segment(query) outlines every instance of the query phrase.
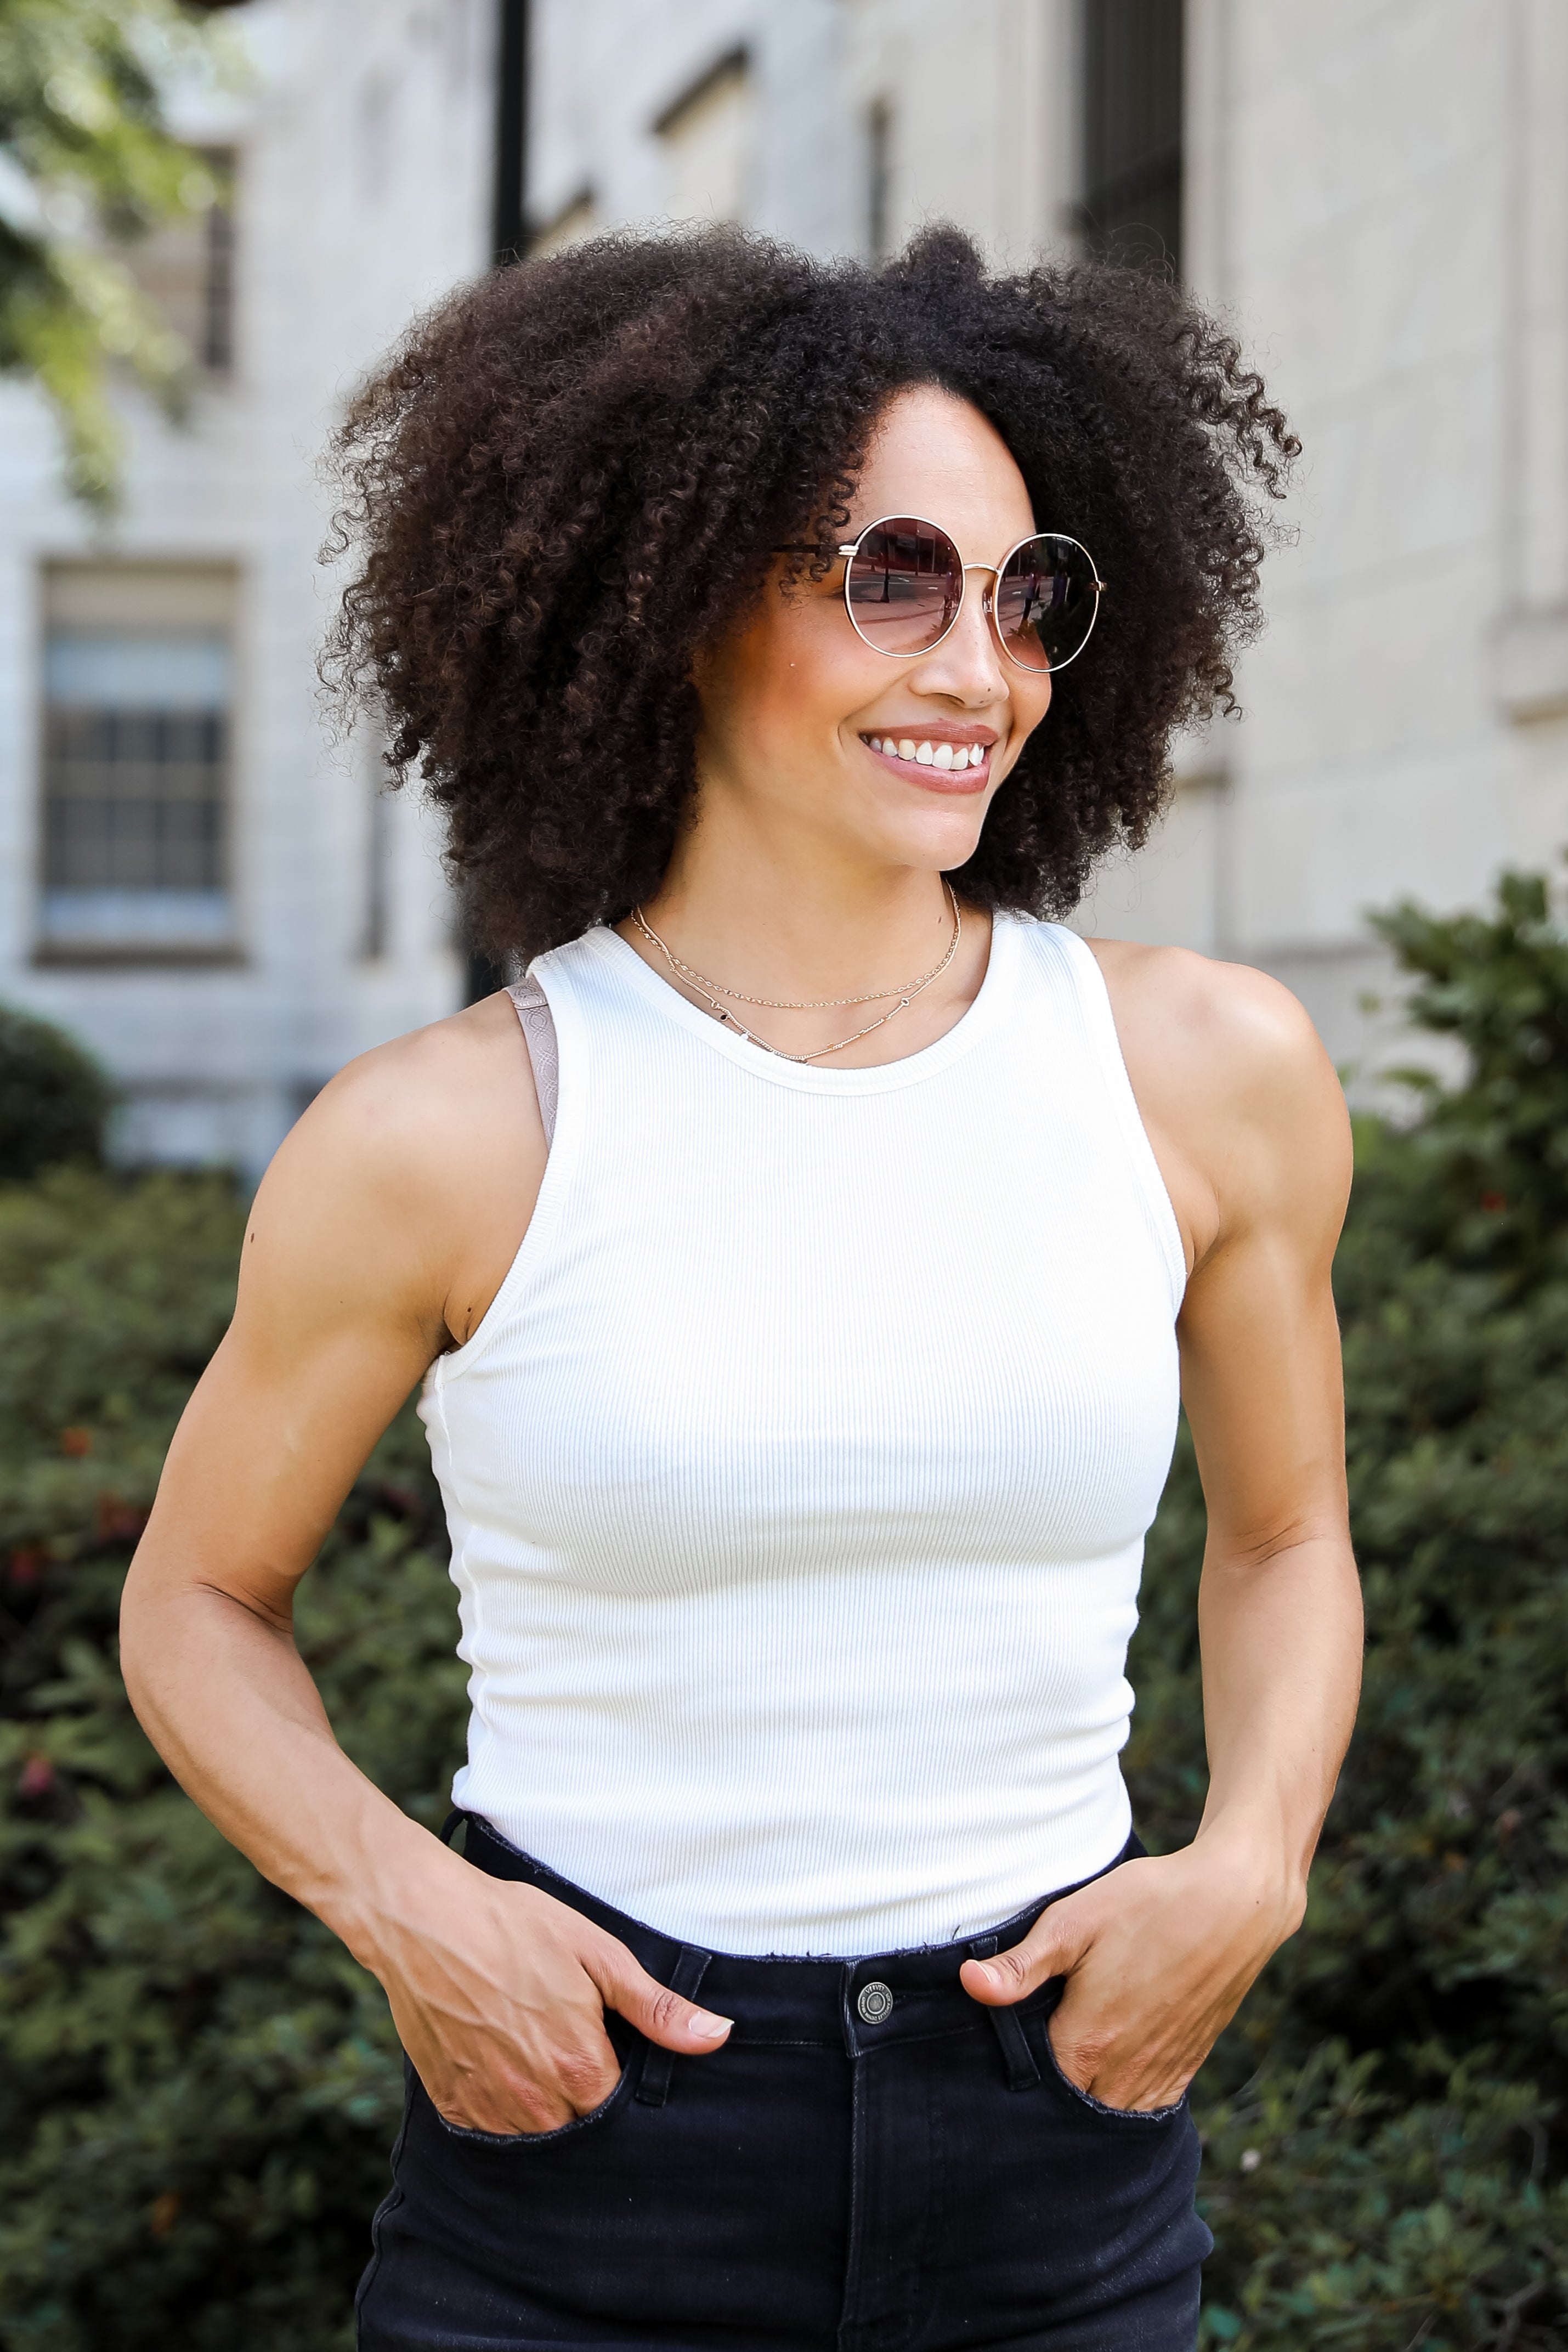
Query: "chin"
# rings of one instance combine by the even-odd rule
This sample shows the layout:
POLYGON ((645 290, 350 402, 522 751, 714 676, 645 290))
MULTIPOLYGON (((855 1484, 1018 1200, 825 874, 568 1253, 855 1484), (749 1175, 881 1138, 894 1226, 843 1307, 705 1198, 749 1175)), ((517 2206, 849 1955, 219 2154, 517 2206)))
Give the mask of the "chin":
POLYGON ((983 828, 983 817, 966 816, 959 822, 954 814, 929 818, 918 824, 897 827, 893 844, 894 861, 902 865, 943 873, 954 871, 967 864, 977 846, 983 828))

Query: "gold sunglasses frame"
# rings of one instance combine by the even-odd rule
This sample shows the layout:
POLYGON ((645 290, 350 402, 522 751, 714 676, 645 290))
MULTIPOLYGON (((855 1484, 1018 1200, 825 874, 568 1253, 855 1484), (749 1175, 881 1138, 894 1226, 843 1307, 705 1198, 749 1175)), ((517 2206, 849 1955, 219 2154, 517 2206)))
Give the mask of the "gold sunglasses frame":
MULTIPOLYGON (((969 570, 988 572, 998 583, 1009 563, 1020 550, 1041 539, 1054 540, 1078 549, 1089 563, 1095 604, 1082 644, 1061 663, 1041 667, 1022 662, 1008 646, 997 620, 993 591, 983 591, 984 608, 1003 655, 1028 675, 1054 677, 1082 655, 1092 634, 1107 583, 1101 578, 1086 546, 1071 535, 1054 531, 1034 531, 1018 540, 997 565, 972 563, 960 566, 960 596, 950 620, 932 644, 904 655, 873 643, 856 621, 849 593, 850 567, 867 538, 887 525, 897 522, 916 523, 940 535, 957 551, 954 536, 929 518, 907 514, 889 514, 867 525, 854 542, 840 543, 831 552, 845 562, 842 595, 846 614, 861 641, 887 659, 917 660, 937 648, 956 626, 964 608, 969 570)), ((774 551, 820 555, 818 546, 789 542, 774 551)))

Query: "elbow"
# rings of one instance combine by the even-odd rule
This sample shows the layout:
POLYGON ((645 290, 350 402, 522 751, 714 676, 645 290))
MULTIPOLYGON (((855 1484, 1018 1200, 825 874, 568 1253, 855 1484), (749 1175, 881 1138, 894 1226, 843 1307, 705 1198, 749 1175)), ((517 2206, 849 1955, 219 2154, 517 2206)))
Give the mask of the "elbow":
POLYGON ((159 1613, 153 1583, 141 1565, 140 1552, 132 1560, 122 1591, 119 1617, 119 1667, 133 1711, 143 1727, 150 1729, 148 1714, 155 1675, 154 1669, 160 1647, 153 1622, 159 1613))

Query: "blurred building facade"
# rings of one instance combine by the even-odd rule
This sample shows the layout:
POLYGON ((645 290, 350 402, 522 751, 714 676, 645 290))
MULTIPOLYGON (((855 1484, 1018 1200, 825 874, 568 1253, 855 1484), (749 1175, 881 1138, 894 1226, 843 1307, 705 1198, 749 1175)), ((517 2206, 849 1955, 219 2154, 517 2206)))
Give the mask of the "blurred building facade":
POLYGON ((1104 868, 1080 918, 1086 929, 1177 942, 1270 969, 1302 996, 1336 1058, 1368 1076, 1386 1055, 1387 1026, 1362 1001, 1386 975, 1364 914, 1407 893, 1443 908, 1478 902, 1503 865, 1551 866, 1568 836, 1568 9, 1551 0, 692 0, 653 10, 631 0, 535 0, 528 212, 543 244, 664 213, 737 217, 821 251, 892 252, 925 220, 956 219, 1006 264, 1105 244, 1166 256, 1255 359, 1306 446, 1289 516, 1298 537, 1264 567, 1270 629, 1238 673, 1245 717, 1180 747, 1171 812, 1145 852, 1104 868))
POLYGON ((613 225, 734 218, 823 253, 889 254, 927 219, 960 221, 1005 265, 1106 244, 1166 257, 1255 356, 1306 445, 1290 545, 1268 561, 1269 633, 1241 666, 1244 717, 1181 747, 1172 810, 1147 849, 1100 875, 1082 923, 1257 962, 1297 988, 1339 1060, 1374 1066, 1383 1043, 1360 998, 1383 972, 1364 910, 1409 892, 1442 908, 1477 902, 1504 863, 1549 864, 1568 825, 1568 9, 1544 0, 249 0, 231 12, 255 58, 251 85, 182 126, 234 164, 233 205, 141 257, 205 363, 194 430, 176 434, 129 403, 132 442, 125 518, 102 539, 57 493, 49 423, 26 390, 0 389, 0 992, 67 1021, 99 1047, 127 1090, 129 1152, 261 1163, 302 1100, 350 1054, 456 1003, 465 983, 434 845, 413 801, 382 795, 373 746, 323 747, 312 667, 330 591, 313 562, 326 518, 312 467, 347 389, 416 309, 511 245, 546 249, 613 225))
POLYGON ((320 722, 314 663, 330 593, 316 559, 329 516, 316 466, 345 393, 416 310, 488 263, 497 66, 493 0, 251 0, 226 16, 243 58, 229 88, 179 93, 175 126, 214 160, 225 193, 211 213, 158 235, 129 257, 192 343, 200 376, 189 429, 173 429, 131 393, 122 402, 130 438, 123 512, 99 530, 60 492, 54 425, 26 386, 0 387, 0 995, 66 1023, 99 1052, 124 1092, 119 1147, 129 1158, 228 1161, 256 1171, 319 1084, 358 1050, 449 1011, 462 992, 451 900, 416 800, 382 794, 373 743, 329 744, 320 722))

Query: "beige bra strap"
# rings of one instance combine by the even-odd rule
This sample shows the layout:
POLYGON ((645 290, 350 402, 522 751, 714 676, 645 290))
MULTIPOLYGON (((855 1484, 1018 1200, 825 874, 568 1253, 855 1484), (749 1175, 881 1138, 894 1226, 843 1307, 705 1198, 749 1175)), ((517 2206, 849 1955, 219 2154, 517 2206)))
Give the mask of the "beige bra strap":
POLYGON ((559 1095, 559 1054, 557 1035, 548 997, 536 981, 528 977, 507 990, 517 1013, 532 1066, 537 1097, 548 1146, 552 1144, 559 1095))

